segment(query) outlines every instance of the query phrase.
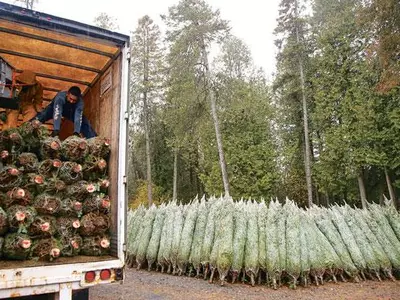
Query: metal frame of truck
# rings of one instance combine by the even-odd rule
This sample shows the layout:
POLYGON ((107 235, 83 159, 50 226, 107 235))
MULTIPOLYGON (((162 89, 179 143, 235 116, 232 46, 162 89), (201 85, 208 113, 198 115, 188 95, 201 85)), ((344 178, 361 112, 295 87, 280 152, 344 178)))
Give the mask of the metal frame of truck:
MULTIPOLYGON (((28 66, 37 71, 38 79, 45 87, 45 100, 49 103, 56 92, 72 85, 80 85, 86 102, 84 112, 97 130, 110 134, 111 140, 115 142, 111 152, 111 186, 112 204, 111 255, 106 257, 82 257, 78 260, 71 258, 64 258, 50 262, 38 262, 20 261, 0 263, 0 298, 54 293, 56 299, 71 299, 74 290, 78 290, 96 285, 123 281, 123 269, 125 264, 126 206, 127 193, 126 180, 126 166, 128 111, 129 58, 130 54, 128 36, 65 19, 0 2, 0 56, 15 67, 16 72, 20 72, 23 67, 28 66), (111 270, 111 277, 105 281, 100 278, 100 270, 111 270), (95 280, 89 283, 85 279, 85 273, 95 271, 95 280)), ((66 124, 61 131, 66 135, 70 134, 71 125, 66 124)))

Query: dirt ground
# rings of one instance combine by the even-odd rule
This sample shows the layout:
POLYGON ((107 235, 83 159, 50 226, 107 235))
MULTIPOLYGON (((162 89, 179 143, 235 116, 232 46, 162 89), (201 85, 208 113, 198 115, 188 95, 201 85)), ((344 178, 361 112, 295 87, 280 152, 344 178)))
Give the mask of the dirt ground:
POLYGON ((257 285, 253 288, 251 285, 239 283, 220 285, 217 280, 212 285, 206 281, 192 277, 181 277, 160 273, 154 271, 150 272, 143 270, 127 269, 125 275, 126 275, 124 284, 118 284, 99 286, 94 287, 90 289, 90 300, 109 300, 113 299, 126 300, 130 299, 141 300, 193 299, 216 299, 220 300, 229 299, 269 299, 273 300, 296 299, 300 299, 343 300, 347 299, 355 300, 380 299, 378 300, 400 299, 400 279, 394 282, 386 280, 381 282, 368 280, 360 283, 341 282, 336 284, 331 282, 318 286, 313 285, 306 288, 301 286, 294 290, 284 287, 274 290, 263 285, 257 285))

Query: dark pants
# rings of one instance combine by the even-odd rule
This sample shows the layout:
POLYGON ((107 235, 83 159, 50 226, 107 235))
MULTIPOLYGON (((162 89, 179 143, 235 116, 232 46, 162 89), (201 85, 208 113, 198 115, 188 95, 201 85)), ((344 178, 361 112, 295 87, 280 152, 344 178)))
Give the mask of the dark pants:
MULTIPOLYGON (((91 126, 89 120, 84 116, 82 116, 81 132, 85 138, 91 138, 97 136, 96 132, 94 130, 91 126)), ((53 107, 52 105, 48 105, 44 110, 38 113, 36 117, 39 121, 43 123, 53 118, 53 107)), ((74 122, 74 114, 66 112, 65 114, 63 111, 63 117, 73 122, 74 122)))

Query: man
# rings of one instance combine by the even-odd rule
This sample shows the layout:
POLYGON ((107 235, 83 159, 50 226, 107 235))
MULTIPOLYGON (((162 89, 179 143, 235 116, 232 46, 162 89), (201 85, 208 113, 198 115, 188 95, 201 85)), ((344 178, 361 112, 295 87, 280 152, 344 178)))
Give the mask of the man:
POLYGON ((16 128, 19 114, 22 113, 23 123, 33 118, 42 109, 43 93, 43 87, 41 83, 36 80, 36 74, 29 70, 23 70, 20 74, 16 76, 16 80, 17 86, 20 90, 18 96, 19 110, 7 109, 6 112, 6 119, 3 125, 3 129, 16 128))
POLYGON ((74 123, 74 135, 80 136, 80 134, 87 138, 95 137, 96 135, 87 118, 83 114, 84 103, 82 97, 80 88, 76 86, 72 86, 68 91, 62 91, 57 93, 57 94, 50 104, 41 112, 37 114, 36 118, 43 123, 53 118, 53 132, 52 136, 58 136, 60 130, 62 117, 66 118, 74 123))

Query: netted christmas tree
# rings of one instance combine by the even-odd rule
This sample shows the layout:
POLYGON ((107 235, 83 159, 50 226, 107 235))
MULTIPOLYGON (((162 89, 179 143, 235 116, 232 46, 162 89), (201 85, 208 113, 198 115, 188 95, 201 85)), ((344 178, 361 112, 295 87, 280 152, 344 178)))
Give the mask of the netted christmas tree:
POLYGON ((45 183, 45 179, 43 175, 40 175, 36 173, 28 173, 23 175, 21 186, 22 187, 27 190, 34 196, 44 191, 45 183))
POLYGON ((88 214, 86 213, 94 212, 98 211, 105 214, 108 214, 110 210, 111 204, 109 196, 101 193, 92 193, 88 198, 87 197, 83 203, 83 213, 88 214))
POLYGON ((27 259, 29 255, 31 250, 32 242, 31 238, 26 234, 22 233, 10 233, 5 236, 3 251, 3 255, 6 259, 15 260, 23 260, 27 259))
POLYGON ((96 236, 92 236, 84 237, 83 240, 81 249, 81 253, 85 255, 94 256, 99 256, 109 254, 110 250, 110 239, 108 235, 98 235, 96 236))
POLYGON ((42 175, 47 178, 52 177, 57 177, 62 164, 61 160, 57 159, 49 159, 51 158, 41 161, 38 165, 38 172, 41 176, 42 175))
POLYGON ((44 260, 51 261, 59 257, 61 253, 61 250, 62 246, 59 240, 55 238, 51 237, 50 238, 46 238, 34 240, 31 251, 31 257, 40 260, 44 260))
POLYGON ((12 128, 5 131, 6 138, 5 145, 5 150, 7 150, 11 153, 13 154, 17 154, 23 152, 25 146, 25 142, 20 133, 18 129, 14 128, 12 128))
POLYGON ((50 194, 46 193, 42 193, 37 196, 36 197, 33 204, 34 208, 36 209, 39 214, 46 214, 53 215, 57 214, 60 209, 61 205, 61 198, 57 196, 50 194))
POLYGON ((81 225, 79 229, 79 233, 83 236, 91 236, 103 234, 107 233, 109 229, 111 224, 109 215, 103 213, 97 212, 90 212, 90 213, 83 215, 81 219, 81 225))
POLYGON ((6 209, 9 226, 10 232, 22 232, 26 233, 27 232, 29 227, 32 223, 37 213, 34 207, 28 206, 14 205, 6 209))
POLYGON ((56 218, 52 216, 46 215, 37 215, 29 227, 28 230, 29 235, 33 238, 47 238, 52 236, 55 235, 56 231, 57 231, 56 224, 56 218))
POLYGON ((50 132, 45 125, 41 124, 41 122, 37 120, 32 121, 23 123, 19 128, 19 132, 21 136, 25 142, 25 151, 31 152, 39 154, 40 152, 41 145, 45 139, 46 139, 50 136, 50 132))
POLYGON ((82 166, 79 164, 75 162, 69 161, 67 161, 62 163, 62 165, 59 170, 58 177, 68 185, 76 182, 82 180, 83 176, 82 170, 82 166))
POLYGON ((82 162, 86 158, 89 153, 89 147, 88 142, 84 139, 77 136, 70 136, 63 141, 61 147, 61 152, 64 159, 67 160, 77 162, 82 162))
POLYGON ((2 236, 8 231, 9 227, 8 218, 7 219, 7 214, 0 206, 0 236, 2 236))
POLYGON ((38 159, 36 155, 36 154, 28 152, 24 152, 20 154, 19 154, 17 158, 16 166, 24 173, 29 173, 36 172, 38 167, 38 159))
POLYGON ((79 181, 75 183, 68 186, 67 185, 66 191, 66 195, 70 197, 79 201, 83 202, 88 196, 96 191, 96 186, 93 184, 86 181, 79 181))
POLYGON ((85 160, 83 164, 83 175, 85 180, 94 180, 98 178, 105 177, 107 174, 107 163, 105 159, 101 158, 91 155, 89 155, 85 160))
POLYGON ((40 149, 40 155, 42 160, 47 159, 59 159, 61 156, 61 142, 58 137, 47 137, 42 141, 40 149))
POLYGON ((21 205, 26 206, 31 204, 33 200, 33 195, 26 189, 21 188, 17 187, 12 188, 14 189, 9 190, 6 194, 6 195, 2 201, 2 205, 5 209, 13 205, 21 205))
POLYGON ((18 169, 18 168, 12 165, 9 165, 9 166, 2 167, 4 168, 0 171, 0 191, 6 192, 15 187, 19 186, 22 180, 21 172, 18 169))
POLYGON ((111 144, 109 139, 100 137, 94 137, 87 140, 89 148, 90 155, 94 157, 102 158, 107 160, 111 150, 111 144))

